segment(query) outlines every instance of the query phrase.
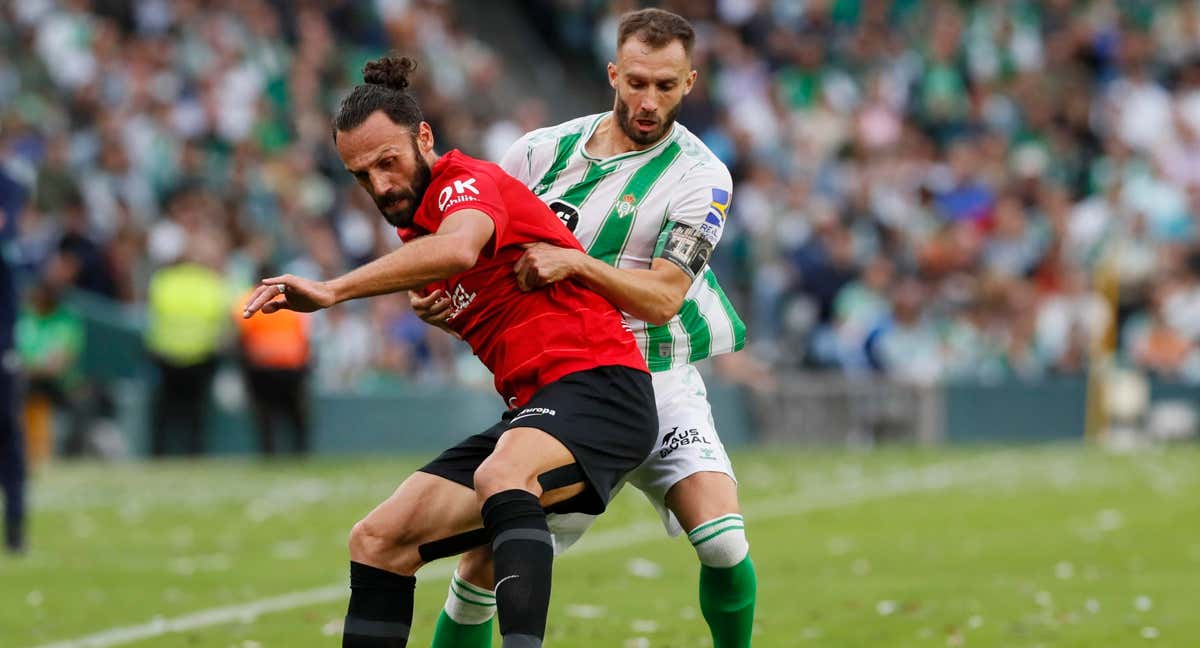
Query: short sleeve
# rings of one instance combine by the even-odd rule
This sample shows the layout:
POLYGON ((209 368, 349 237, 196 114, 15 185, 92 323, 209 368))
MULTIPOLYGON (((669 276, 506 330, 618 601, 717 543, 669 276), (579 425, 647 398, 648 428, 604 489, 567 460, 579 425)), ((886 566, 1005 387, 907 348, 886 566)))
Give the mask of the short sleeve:
POLYGON ((491 253, 502 246, 508 230, 509 216, 499 186, 491 175, 480 170, 460 167, 446 170, 427 191, 424 208, 418 211, 414 224, 431 233, 436 233, 445 219, 455 212, 470 209, 481 211, 492 219, 495 229, 490 249, 491 253))
POLYGON ((688 172, 677 187, 669 205, 667 217, 669 222, 690 227, 698 232, 701 236, 715 247, 722 234, 732 196, 732 183, 730 175, 723 165, 699 165, 688 172))

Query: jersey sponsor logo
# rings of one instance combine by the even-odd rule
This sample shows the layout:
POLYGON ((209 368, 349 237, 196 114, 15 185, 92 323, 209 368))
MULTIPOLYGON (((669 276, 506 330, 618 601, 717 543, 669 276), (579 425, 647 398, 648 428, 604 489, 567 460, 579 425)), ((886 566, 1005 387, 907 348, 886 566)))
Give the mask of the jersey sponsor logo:
POLYGON ((557 412, 553 409, 538 407, 527 407, 509 421, 510 424, 520 419, 533 416, 555 416, 557 412))
POLYGON ((616 203, 615 208, 619 217, 624 218, 628 217, 636 213, 636 197, 631 193, 623 195, 616 203))
POLYGON ((569 231, 574 232, 578 224, 580 216, 576 207, 560 200, 554 200, 548 205, 551 210, 563 223, 569 231))
POLYGON ((439 192, 438 203, 439 211, 443 212, 451 205, 466 201, 471 200, 480 195, 479 191, 474 185, 476 180, 473 176, 465 180, 455 180, 452 185, 448 184, 439 192))
POLYGON ((467 293, 466 289, 460 284, 455 287, 451 295, 451 312, 447 318, 447 322, 455 318, 471 305, 477 293, 467 293))
MULTIPOLYGON (((675 451, 682 447, 698 444, 711 446, 711 442, 699 430, 694 428, 680 432, 677 425, 671 431, 664 435, 659 452, 660 458, 666 458, 675 451)), ((712 450, 701 453, 703 458, 712 458, 712 450)))

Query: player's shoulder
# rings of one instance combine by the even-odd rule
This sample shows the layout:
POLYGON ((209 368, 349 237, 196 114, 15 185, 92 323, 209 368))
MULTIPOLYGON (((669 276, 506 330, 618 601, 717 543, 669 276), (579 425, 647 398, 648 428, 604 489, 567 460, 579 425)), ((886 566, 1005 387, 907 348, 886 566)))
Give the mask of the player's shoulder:
POLYGON ((446 153, 443 157, 444 162, 439 175, 446 180, 452 180, 456 177, 466 174, 482 174, 494 179, 507 176, 499 166, 493 162, 468 155, 456 149, 446 153))
POLYGON ((732 180, 730 172, 726 166, 704 143, 700 138, 678 122, 675 125, 675 143, 680 147, 680 153, 686 163, 686 168, 683 179, 683 184, 689 184, 696 183, 728 189, 732 188, 732 180))
POLYGON ((585 115, 559 124, 541 128, 528 132, 518 140, 518 144, 523 144, 531 149, 546 145, 556 147, 558 142, 564 138, 571 137, 579 137, 592 128, 597 121, 604 116, 604 113, 590 115, 585 115))

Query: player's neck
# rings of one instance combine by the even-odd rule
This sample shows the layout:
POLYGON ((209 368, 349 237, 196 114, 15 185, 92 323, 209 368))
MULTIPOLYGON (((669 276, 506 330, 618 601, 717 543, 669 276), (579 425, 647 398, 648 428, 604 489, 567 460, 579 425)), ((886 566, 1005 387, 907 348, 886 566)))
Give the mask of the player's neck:
POLYGON ((594 133, 585 144, 585 148, 590 155, 603 159, 626 153, 645 150, 655 146, 672 133, 674 129, 669 129, 662 137, 655 141, 644 145, 635 142, 627 136, 623 130, 617 125, 615 114, 610 113, 598 124, 594 133))

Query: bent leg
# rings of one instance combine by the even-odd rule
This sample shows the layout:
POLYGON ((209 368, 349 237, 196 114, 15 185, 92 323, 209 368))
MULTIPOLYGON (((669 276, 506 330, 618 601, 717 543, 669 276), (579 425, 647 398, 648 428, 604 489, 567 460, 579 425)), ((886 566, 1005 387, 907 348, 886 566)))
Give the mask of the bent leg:
POLYGON ((698 472, 678 482, 667 492, 666 503, 685 529, 701 563, 700 598, 702 612, 709 625, 715 648, 745 648, 750 647, 757 586, 755 572, 738 503, 735 482, 727 474, 714 472, 698 472))
MULTIPOLYGON (((537 477, 548 471, 574 462, 575 458, 563 444, 545 432, 532 428, 513 428, 504 433, 493 452, 475 472, 475 487, 482 504, 482 518, 491 539, 494 558, 495 595, 500 617, 500 629, 505 647, 537 648, 542 644, 550 598, 553 557, 553 543, 540 497, 543 491, 537 477)), ((584 490, 582 482, 556 490, 560 499, 565 499, 584 490)))
POLYGON ((421 544, 479 527, 480 521, 475 493, 469 488, 435 475, 418 472, 410 476, 393 494, 353 527, 349 540, 351 594, 343 631, 343 648, 405 648, 412 620, 415 573, 423 563, 418 549, 421 544))

